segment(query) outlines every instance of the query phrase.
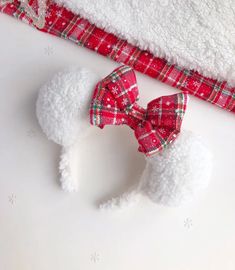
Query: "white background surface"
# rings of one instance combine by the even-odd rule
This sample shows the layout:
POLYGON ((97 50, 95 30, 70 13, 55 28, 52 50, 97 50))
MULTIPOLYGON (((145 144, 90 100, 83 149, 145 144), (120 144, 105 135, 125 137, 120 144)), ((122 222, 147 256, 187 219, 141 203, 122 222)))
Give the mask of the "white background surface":
MULTIPOLYGON (((144 157, 137 152, 137 143, 129 127, 107 127, 102 131, 95 127, 77 151, 80 188, 79 192, 71 195, 63 192, 58 185, 57 165, 60 147, 48 141, 38 125, 35 115, 35 103, 39 87, 57 71, 72 64, 90 68, 102 76, 109 74, 118 64, 95 53, 58 38, 41 33, 5 15, 0 14, 0 122, 1 126, 0 139, 0 270, 78 270, 82 269, 123 270, 135 269, 186 270, 235 270, 235 182, 234 167, 235 145, 235 116, 216 107, 192 97, 189 104, 183 127, 202 135, 205 139, 214 155, 214 167, 213 176, 208 191, 202 200, 187 207, 179 208, 168 208, 156 205, 145 199, 133 208, 121 213, 100 212, 97 208, 98 202, 122 192, 125 188, 138 179, 144 167, 144 157)), ((142 106, 152 99, 163 94, 171 94, 177 91, 137 72, 141 101, 142 106)))

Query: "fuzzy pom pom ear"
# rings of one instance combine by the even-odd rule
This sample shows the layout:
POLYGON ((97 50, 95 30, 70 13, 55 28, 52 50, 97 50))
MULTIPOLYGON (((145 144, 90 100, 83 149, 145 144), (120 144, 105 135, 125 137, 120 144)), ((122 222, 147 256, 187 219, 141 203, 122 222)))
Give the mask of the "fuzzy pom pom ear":
POLYGON ((147 163, 141 180, 142 186, 142 192, 150 198, 154 202, 171 206, 176 206, 187 203, 199 195, 201 191, 205 189, 208 185, 212 169, 212 157, 210 152, 204 144, 201 138, 188 131, 184 131, 178 136, 177 140, 160 153, 151 157, 146 158, 147 163))
POLYGON ((93 90, 98 80, 97 76, 90 71, 84 68, 70 68, 70 69, 57 73, 53 78, 40 89, 36 106, 36 112, 40 124, 47 137, 57 143, 64 146, 69 146, 75 143, 85 132, 90 125, 89 122, 89 107, 93 90))
POLYGON ((75 180, 72 176, 70 165, 70 160, 72 153, 71 146, 73 145, 86 134, 87 129, 90 127, 89 118, 89 107, 94 88, 99 79, 96 74, 84 68, 71 68, 58 73, 47 83, 40 89, 36 106, 36 112, 38 120, 43 130, 49 139, 62 146, 61 158, 59 168, 61 176, 61 180, 62 186, 65 190, 72 191, 77 189, 77 184, 75 180))
POLYGON ((139 182, 134 188, 119 197, 110 200, 100 205, 101 209, 123 209, 135 203, 139 200, 141 194, 147 196, 155 203, 171 206, 178 206, 189 202, 199 195, 208 185, 212 169, 212 156, 210 152, 203 142, 201 138, 188 131, 183 131, 174 142, 165 149, 151 157, 146 157, 146 166, 139 182))

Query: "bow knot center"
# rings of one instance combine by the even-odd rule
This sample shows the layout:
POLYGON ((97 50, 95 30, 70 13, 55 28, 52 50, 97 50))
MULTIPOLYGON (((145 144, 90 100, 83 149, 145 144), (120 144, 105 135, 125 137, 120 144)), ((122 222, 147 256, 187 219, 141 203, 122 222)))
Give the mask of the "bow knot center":
POLYGON ((142 126, 143 122, 145 121, 147 116, 146 111, 143 107, 140 106, 136 103, 133 104, 127 108, 126 108, 125 112, 129 117, 133 118, 133 122, 136 124, 133 126, 142 126))

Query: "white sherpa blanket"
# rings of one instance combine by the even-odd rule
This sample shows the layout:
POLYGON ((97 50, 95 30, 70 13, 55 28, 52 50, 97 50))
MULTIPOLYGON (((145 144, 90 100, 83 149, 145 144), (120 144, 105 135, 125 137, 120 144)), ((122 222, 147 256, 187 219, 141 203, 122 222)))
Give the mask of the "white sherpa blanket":
POLYGON ((147 49, 156 56, 163 57, 170 61, 188 69, 196 70, 206 76, 218 79, 226 80, 235 86, 235 0, 115 0, 55 0, 58 4, 62 4, 74 12, 81 15, 97 25, 114 34, 127 40, 132 44, 137 46, 142 49, 147 49))

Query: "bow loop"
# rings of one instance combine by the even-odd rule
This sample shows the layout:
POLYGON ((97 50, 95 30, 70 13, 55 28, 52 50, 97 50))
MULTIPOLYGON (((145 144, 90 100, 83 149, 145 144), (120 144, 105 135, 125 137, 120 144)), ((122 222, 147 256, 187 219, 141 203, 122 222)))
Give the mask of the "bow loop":
POLYGON ((122 67, 116 69, 106 78, 107 80, 107 88, 112 94, 114 98, 117 103, 119 109, 122 110, 126 111, 130 111, 135 102, 138 100, 138 91, 135 73, 134 72, 130 67, 126 66, 122 66, 122 67))
POLYGON ((179 93, 167 96, 163 96, 155 99, 148 103, 147 108, 147 118, 152 124, 160 129, 161 129, 180 130, 181 125, 186 108, 187 103, 188 99, 188 95, 189 94, 181 92, 183 93, 179 93))
POLYGON ((188 97, 187 93, 180 93, 168 96, 164 96, 151 101, 148 105, 146 110, 136 103, 138 99, 138 90, 135 73, 129 66, 121 66, 113 71, 113 72, 97 84, 93 96, 90 109, 90 123, 102 128, 106 125, 118 125, 125 124, 131 127, 134 131, 139 144, 139 151, 144 153, 148 156, 153 154, 161 150, 175 140, 180 130, 187 103, 188 97))

